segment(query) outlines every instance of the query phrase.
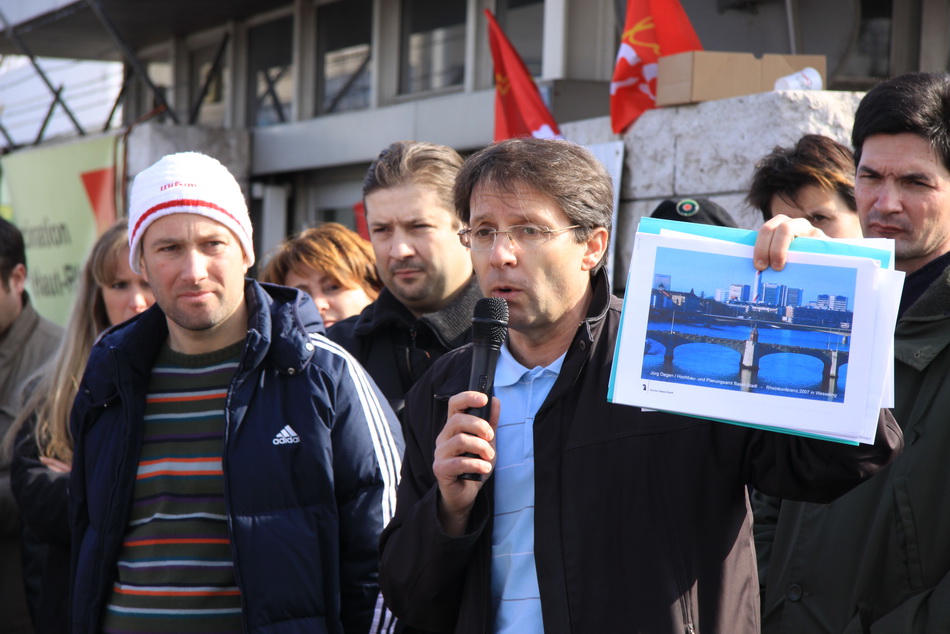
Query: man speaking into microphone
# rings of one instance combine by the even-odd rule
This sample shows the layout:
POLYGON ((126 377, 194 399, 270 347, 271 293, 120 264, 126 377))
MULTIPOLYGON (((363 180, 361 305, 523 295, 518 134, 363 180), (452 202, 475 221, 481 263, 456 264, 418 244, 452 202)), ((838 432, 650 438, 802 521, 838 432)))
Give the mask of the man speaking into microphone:
POLYGON ((896 456, 903 438, 892 418, 882 414, 875 445, 847 446, 607 403, 606 397, 620 317, 621 300, 611 296, 603 264, 610 237, 612 186, 605 169, 586 149, 564 141, 514 138, 471 155, 456 178, 454 205, 465 227, 460 233, 484 295, 508 302, 508 337, 497 358, 490 414, 485 418, 472 412, 488 404, 488 396, 468 387, 474 363, 471 344, 442 356, 407 395, 404 417, 406 448, 395 516, 381 537, 380 585, 394 613, 408 625, 422 630, 464 633, 507 632, 757 632, 759 599, 746 484, 781 497, 828 501, 876 472, 896 456))

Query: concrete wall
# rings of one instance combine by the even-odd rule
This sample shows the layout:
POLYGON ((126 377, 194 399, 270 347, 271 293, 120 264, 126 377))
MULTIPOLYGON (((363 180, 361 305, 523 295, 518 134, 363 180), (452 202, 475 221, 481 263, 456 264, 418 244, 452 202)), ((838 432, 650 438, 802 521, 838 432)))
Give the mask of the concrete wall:
MULTIPOLYGON (((617 250, 614 285, 618 291, 624 288, 636 225, 640 218, 649 215, 664 198, 690 196, 709 198, 729 211, 741 227, 755 229, 762 223, 759 212, 748 207, 744 200, 755 162, 778 145, 790 146, 806 133, 824 134, 849 146, 853 115, 863 93, 827 91, 774 91, 729 99, 648 111, 622 136, 625 146, 625 163, 615 240, 617 250)), ((562 125, 562 132, 567 139, 583 144, 599 143, 619 138, 610 132, 609 119, 605 117, 562 125)))
POLYGON ((227 167, 244 188, 247 195, 250 174, 251 156, 250 134, 248 130, 236 130, 179 125, 166 125, 161 123, 149 122, 133 128, 127 137, 126 166, 126 176, 129 182, 139 173, 167 154, 189 151, 196 151, 214 157, 227 167))

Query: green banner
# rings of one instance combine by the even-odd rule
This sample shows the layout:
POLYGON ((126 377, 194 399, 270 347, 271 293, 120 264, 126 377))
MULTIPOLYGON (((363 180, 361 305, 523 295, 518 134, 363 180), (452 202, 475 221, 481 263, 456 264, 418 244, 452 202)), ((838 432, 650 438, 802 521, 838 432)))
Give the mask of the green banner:
POLYGON ((122 136, 111 134, 52 146, 19 150, 2 158, 3 180, 10 197, 9 202, 12 209, 12 222, 22 231, 25 241, 28 273, 27 288, 38 311, 47 318, 62 325, 67 322, 80 270, 96 238, 116 220, 116 157, 120 156, 122 136))

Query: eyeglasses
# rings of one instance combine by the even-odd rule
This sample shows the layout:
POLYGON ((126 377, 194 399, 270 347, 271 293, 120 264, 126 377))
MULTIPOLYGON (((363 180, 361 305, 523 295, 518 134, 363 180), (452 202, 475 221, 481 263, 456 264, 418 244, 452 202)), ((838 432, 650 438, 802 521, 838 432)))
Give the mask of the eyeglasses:
POLYGON ((556 234, 581 227, 581 225, 574 225, 556 229, 552 229, 539 225, 512 225, 505 231, 497 230, 485 227, 480 227, 473 229, 463 229, 458 232, 461 243, 464 247, 474 250, 489 250, 494 247, 496 235, 503 234, 507 236, 510 244, 518 244, 521 248, 529 249, 536 248, 551 240, 556 234))

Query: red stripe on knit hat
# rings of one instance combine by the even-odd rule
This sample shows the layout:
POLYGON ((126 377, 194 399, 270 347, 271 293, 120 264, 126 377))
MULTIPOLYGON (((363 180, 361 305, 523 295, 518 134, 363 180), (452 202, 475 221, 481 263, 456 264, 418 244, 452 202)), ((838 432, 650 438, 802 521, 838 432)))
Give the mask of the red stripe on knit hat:
POLYGON ((238 225, 248 238, 247 232, 243 224, 235 216, 225 209, 213 203, 206 201, 194 199, 180 199, 161 203, 150 208, 143 213, 133 229, 130 242, 134 241, 138 231, 144 221, 153 214, 172 207, 205 207, 222 213, 234 221, 238 225))

